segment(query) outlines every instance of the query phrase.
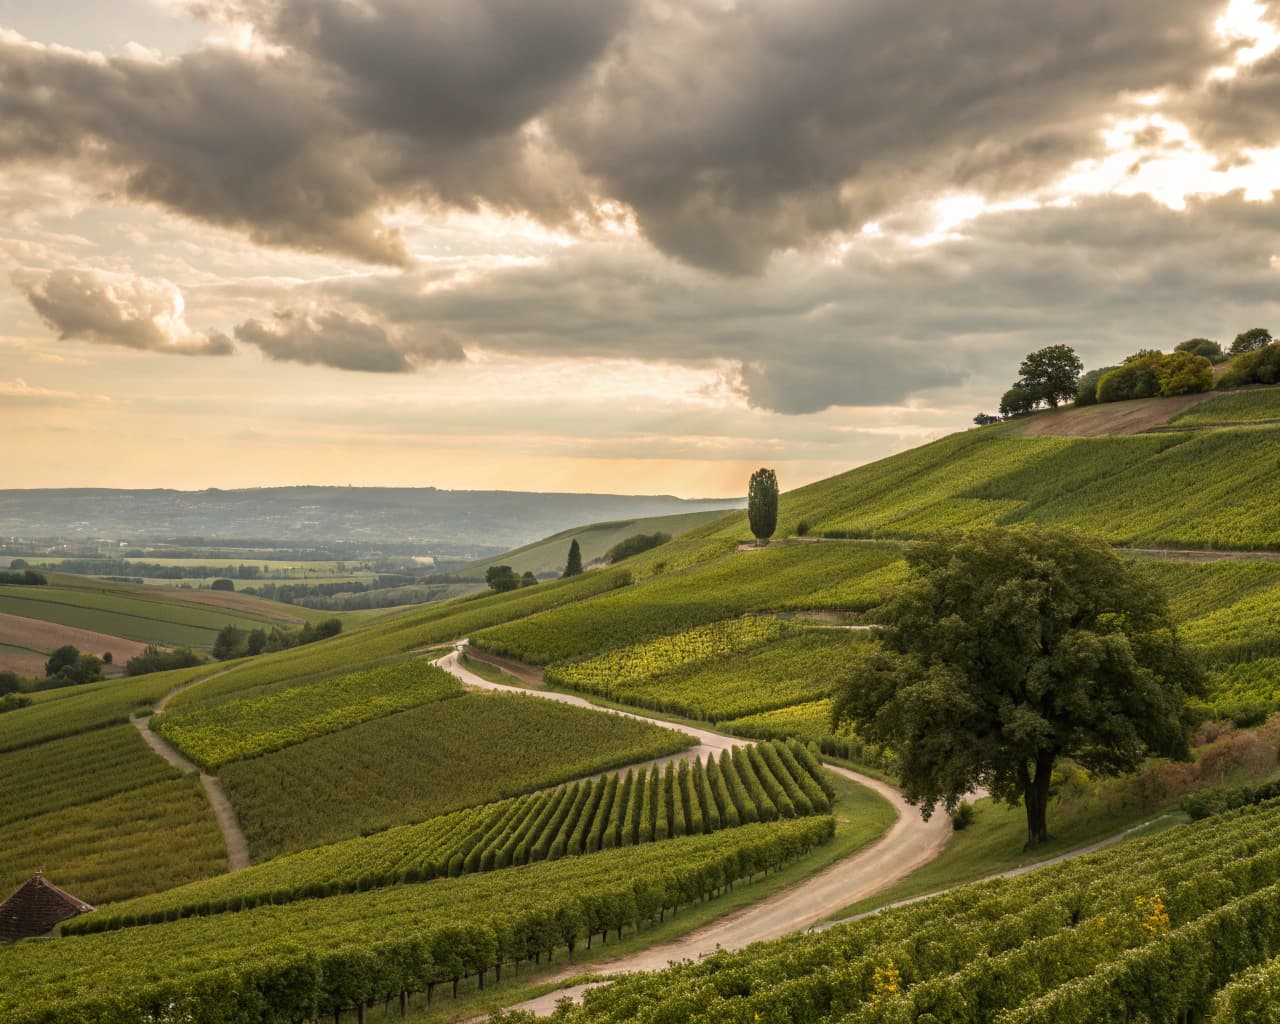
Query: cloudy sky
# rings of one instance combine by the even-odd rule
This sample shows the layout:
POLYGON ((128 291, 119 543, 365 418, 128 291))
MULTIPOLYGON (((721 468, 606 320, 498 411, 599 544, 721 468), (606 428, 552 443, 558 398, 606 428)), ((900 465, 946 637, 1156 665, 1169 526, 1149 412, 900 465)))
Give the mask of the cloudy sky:
POLYGON ((785 489, 936 437, 993 408, 1026 350, 1065 341, 1096 366, 1136 350, 1280 322, 1280 0, 392 0, 0 0, 0 406, 5 486, 240 486, 335 483, 723 495, 740 492, 752 467, 774 465, 785 489))

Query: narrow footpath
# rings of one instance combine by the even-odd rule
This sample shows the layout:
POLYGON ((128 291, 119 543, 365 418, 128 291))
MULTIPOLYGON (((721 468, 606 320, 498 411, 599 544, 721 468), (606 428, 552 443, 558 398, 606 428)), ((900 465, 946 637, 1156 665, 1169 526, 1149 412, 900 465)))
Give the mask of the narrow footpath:
POLYGON ((136 714, 130 715, 130 720, 150 748, 157 754, 184 774, 199 773, 200 781, 206 793, 227 849, 229 871, 238 871, 251 865, 247 841, 240 827, 233 808, 215 776, 199 770, 197 766, 150 728, 149 718, 162 712, 173 697, 187 689, 210 681, 226 673, 230 668, 175 688, 154 705, 152 716, 142 718, 136 714))

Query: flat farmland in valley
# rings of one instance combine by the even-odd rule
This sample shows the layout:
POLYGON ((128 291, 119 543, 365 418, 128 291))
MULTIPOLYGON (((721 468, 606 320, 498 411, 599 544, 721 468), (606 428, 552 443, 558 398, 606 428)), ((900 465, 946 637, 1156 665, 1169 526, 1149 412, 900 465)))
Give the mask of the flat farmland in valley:
POLYGON ((121 664, 144 650, 145 643, 118 636, 35 618, 0 612, 0 669, 8 669, 27 676, 42 675, 44 663, 50 653, 59 647, 70 644, 83 651, 100 656, 110 651, 116 664, 121 664))
MULTIPOLYGON (((210 648, 220 628, 231 623, 248 630, 282 623, 264 614, 251 614, 239 608, 185 599, 169 591, 162 592, 129 585, 108 585, 72 577, 54 577, 47 586, 0 588, 0 614, 25 618, 143 643, 155 643, 172 647, 210 648)), ((38 648, 38 644, 20 641, 22 646, 38 648)))

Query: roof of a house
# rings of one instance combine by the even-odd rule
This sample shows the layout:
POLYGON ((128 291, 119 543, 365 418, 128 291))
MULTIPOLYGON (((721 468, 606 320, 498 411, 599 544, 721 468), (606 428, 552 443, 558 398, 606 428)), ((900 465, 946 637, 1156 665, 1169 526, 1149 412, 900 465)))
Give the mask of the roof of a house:
POLYGON ((0 906, 0 943, 49 934, 61 921, 94 910, 93 906, 75 897, 49 882, 41 873, 37 873, 9 896, 0 906))

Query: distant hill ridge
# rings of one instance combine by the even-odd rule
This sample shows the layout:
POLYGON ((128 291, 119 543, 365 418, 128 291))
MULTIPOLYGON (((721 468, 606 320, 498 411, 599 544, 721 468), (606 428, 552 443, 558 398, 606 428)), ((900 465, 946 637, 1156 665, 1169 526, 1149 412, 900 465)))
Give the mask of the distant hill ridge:
POLYGON ((197 491, 91 488, 0 490, 0 536, 133 539, 165 537, 200 537, 219 540, 262 539, 312 543, 357 542, 418 545, 424 553, 478 556, 518 546, 583 523, 731 509, 742 505, 742 498, 682 499, 666 495, 631 495, 449 490, 434 488, 389 488, 295 486, 265 488, 197 491))

